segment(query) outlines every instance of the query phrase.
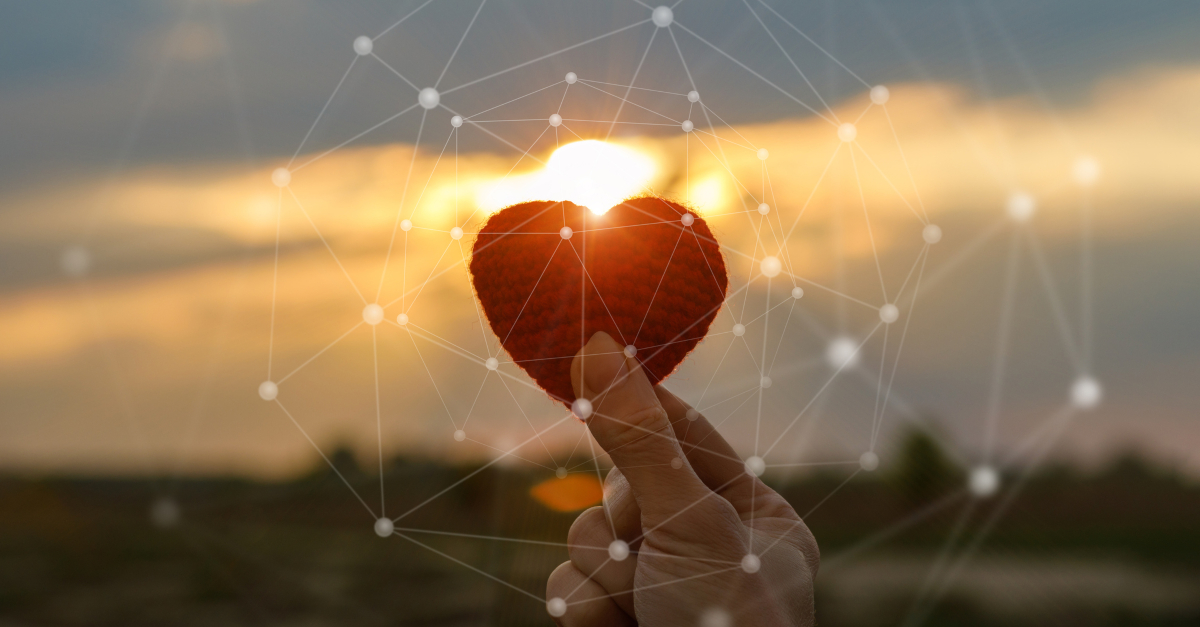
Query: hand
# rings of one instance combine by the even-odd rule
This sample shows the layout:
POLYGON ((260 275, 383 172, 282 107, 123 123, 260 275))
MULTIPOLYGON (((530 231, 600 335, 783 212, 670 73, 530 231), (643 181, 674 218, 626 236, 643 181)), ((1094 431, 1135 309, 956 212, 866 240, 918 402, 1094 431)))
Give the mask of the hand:
POLYGON ((604 504, 582 512, 568 534, 570 560, 553 571, 546 586, 551 614, 566 608, 555 620, 562 626, 639 625, 643 627, 712 625, 809 626, 814 623, 813 582, 819 563, 818 547, 810 531, 788 503, 751 473, 710 423, 689 407, 661 386, 651 386, 636 359, 624 357, 622 347, 601 331, 573 358, 572 377, 576 397, 592 400, 594 410, 587 427, 616 465, 606 478, 604 504), (610 552, 614 540, 623 541, 630 551, 622 560, 620 543, 610 552))

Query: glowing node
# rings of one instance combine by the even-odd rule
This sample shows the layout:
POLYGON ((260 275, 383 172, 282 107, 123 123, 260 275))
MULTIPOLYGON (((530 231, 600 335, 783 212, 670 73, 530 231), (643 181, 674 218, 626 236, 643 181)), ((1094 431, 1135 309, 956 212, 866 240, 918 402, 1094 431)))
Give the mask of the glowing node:
POLYGON ((938 243, 942 237, 942 231, 940 227, 934 224, 930 224, 925 226, 922 232, 922 236, 925 241, 930 244, 938 243))
POLYGON ((460 442, 464 441, 466 437, 465 430, 459 429, 454 431, 453 436, 454 440, 460 442))
POLYGON ((740 323, 735 323, 732 328, 733 334, 738 337, 744 336, 746 329, 744 325, 740 323))
POLYGON ((673 12, 671 8, 664 5, 660 5, 653 10, 651 18, 654 24, 660 28, 669 26, 673 20, 673 12))
POLYGON ((410 219, 405 219, 401 221, 400 226, 402 230, 407 232, 413 228, 413 224, 410 219))
POLYGON ((450 236, 455 240, 459 240, 463 237, 463 232, 462 228, 455 226, 450 231, 450 236))
POLYGON ((972 495, 978 498, 986 498, 995 494, 999 487, 1000 483, 1000 478, 998 472, 993 468, 989 466, 979 466, 971 470, 968 479, 968 486, 972 495))
POLYGON ((872 471, 878 468, 879 462, 878 455, 869 451, 862 454, 859 459, 860 467, 865 471, 872 471))
POLYGON ((758 149, 756 154, 759 160, 766 160, 769 156, 768 150, 764 148, 758 149))
POLYGON ((371 325, 378 325, 384 318, 384 313, 382 308, 380 305, 372 303, 365 306, 362 311, 362 315, 365 322, 371 325))
POLYGON ((745 463, 745 468, 748 473, 757 477, 762 475, 765 470, 765 462, 760 456, 750 456, 745 463))
POLYGON ((873 103, 879 105, 885 104, 890 99, 890 91, 886 86, 880 85, 876 85, 870 89, 870 98, 873 103))
POLYGON ((86 249, 77 246, 68 248, 63 252, 60 260, 60 264, 63 272, 68 276, 76 278, 83 276, 89 269, 91 265, 91 258, 90 254, 86 249))
POLYGON ((690 421, 694 421, 698 419, 700 415, 696 409, 692 408, 688 408, 685 414, 686 419, 690 421))
POLYGON ((689 227, 693 224, 695 220, 695 216, 689 212, 682 215, 680 220, 683 225, 689 227))
POLYGON ((274 184, 279 187, 284 187, 290 184, 291 178, 291 173, 285 168, 281 167, 276 169, 272 172, 271 179, 274 184))
POLYGON ((555 471, 556 478, 563 479, 568 475, 568 470, 564 467, 558 467, 555 471))
POLYGON ((774 256, 767 256, 762 261, 760 265, 761 269, 763 275, 771 278, 779 275, 782 270, 782 265, 780 260, 774 256))
POLYGON ((493 371, 497 370, 499 361, 494 357, 490 357, 485 360, 485 367, 489 370, 493 371))
POLYGON ((566 614, 567 607, 566 602, 561 598, 555 597, 548 600, 546 605, 547 611, 552 617, 560 617, 566 614))
POLYGON ((1097 380, 1089 376, 1084 376, 1077 379, 1072 386, 1071 391, 1071 402, 1073 406, 1079 409, 1091 409, 1097 406, 1102 399, 1103 393, 1102 388, 1097 380))
POLYGON ((897 306, 889 303, 881 307, 879 311, 880 320, 885 323, 890 324, 896 321, 899 316, 899 310, 897 306))
POLYGON ((551 126, 556 127, 560 126, 562 123, 562 116, 556 113, 549 116, 549 122, 551 126))
POLYGON ((685 132, 692 132, 694 129, 694 123, 690 120, 685 120, 681 125, 682 130, 685 132))
POLYGON ((623 352, 625 356, 630 358, 634 357, 637 353, 637 347, 631 344, 624 347, 623 352))
POLYGON ((700 96, 698 91, 692 90, 687 94, 687 98, 689 101, 694 103, 700 101, 700 96))
POLYGON ((850 123, 844 123, 839 126, 837 133, 839 138, 844 142, 849 142, 854 140, 857 135, 857 130, 854 124, 850 123))
POLYGON ((385 538, 389 537, 394 533, 394 524, 392 520, 385 517, 380 517, 374 524, 374 530, 377 536, 385 538))
POLYGON ((457 128, 461 127, 464 121, 461 115, 454 115, 451 119, 451 123, 452 127, 457 128))
POLYGON ((671 467, 674 469, 680 469, 683 464, 683 460, 679 457, 674 457, 670 463, 671 467))
POLYGON ((766 215, 770 212, 770 208, 769 204, 765 203, 761 203, 757 208, 758 212, 762 215, 766 215))
POLYGON ((856 365, 858 359, 857 350, 857 344, 851 339, 847 337, 839 337, 830 342, 825 355, 826 359, 830 366, 836 369, 850 368, 856 365))
POLYGON ((178 524, 181 514, 179 506, 173 499, 167 498, 161 498, 152 503, 149 514, 151 522, 155 526, 162 529, 173 527, 178 524))
POLYGON ((801 287, 797 286, 791 290, 791 296, 797 300, 801 299, 804 295, 804 291, 801 287))
POLYGON ((608 552, 611 558, 615 561, 623 561, 630 555, 630 546, 624 541, 619 539, 614 541, 609 545, 608 552))
POLYGON ((364 36, 360 36, 355 39, 353 43, 353 49, 358 55, 363 56, 370 54, 373 48, 373 42, 370 37, 364 36))
POLYGON ((428 110, 437 107, 440 101, 440 95, 438 91, 430 86, 425 88, 421 89, 418 95, 418 101, 421 106, 428 110))
POLYGON ((772 379, 768 376, 763 376, 760 380, 760 387, 767 388, 771 387, 772 383, 772 379))
POLYGON ((741 563, 742 569, 747 573, 754 574, 761 568, 761 562, 758 556, 752 554, 748 554, 742 558, 741 563))
POLYGON ((1008 216, 1016 222, 1024 222, 1030 219, 1034 213, 1036 208, 1036 202, 1034 198, 1028 194, 1023 192, 1015 192, 1007 199, 1006 209, 1008 216))
POLYGON ((565 81, 569 84, 573 84, 577 82, 578 78, 576 72, 568 72, 565 76, 565 81))
POLYGON ((573 415, 580 419, 585 421, 592 415, 593 409, 593 405, 588 399, 582 398, 578 398, 572 403, 571 408, 573 415))
POLYGON ((401 326, 406 326, 409 321, 409 316, 405 313, 400 313, 397 317, 397 323, 401 326))
POLYGON ((1094 158, 1090 156, 1082 156, 1075 161, 1072 172, 1075 182, 1082 187, 1089 187, 1095 184, 1098 180, 1101 173, 1101 168, 1099 162, 1094 158))
POLYGON ((573 230, 570 226, 565 226, 560 229, 559 234, 562 239, 566 240, 570 239, 573 235, 573 230))
POLYGON ((272 381, 265 381, 259 385, 258 391, 259 395, 263 400, 269 401, 274 400, 278 394, 278 387, 276 383, 272 381))
POLYGON ((709 608, 702 613, 700 618, 699 627, 732 627, 733 623, 732 618, 728 612, 720 608, 709 608))

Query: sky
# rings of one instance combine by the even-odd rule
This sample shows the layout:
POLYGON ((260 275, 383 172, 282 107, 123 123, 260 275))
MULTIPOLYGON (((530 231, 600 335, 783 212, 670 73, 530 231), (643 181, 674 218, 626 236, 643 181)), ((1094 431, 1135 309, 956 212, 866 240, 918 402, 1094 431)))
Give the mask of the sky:
POLYGON ((0 466, 18 471, 286 475, 312 464, 314 443, 452 459, 485 458, 521 444, 516 462, 552 469, 586 442, 582 431, 508 362, 490 376, 475 357, 505 355, 479 315, 465 268, 472 232, 489 212, 571 174, 542 168, 558 147, 582 139, 605 139, 651 164, 636 184, 694 205, 727 248, 735 290, 708 337, 666 385, 703 408, 740 451, 763 453, 785 473, 809 463, 846 463, 877 447, 885 464, 891 436, 906 423, 933 429, 963 463, 1019 463, 1043 441, 1059 456, 1092 465, 1133 447, 1189 474, 1200 475, 1200 426, 1193 380, 1200 369, 1200 267, 1196 211, 1200 198, 1200 51, 1193 45, 1200 12, 1183 1, 1140 6, 1119 2, 682 2, 669 28, 657 28, 639 2, 311 2, 196 0, 19 6, 0 27, 0 393, 0 466), (1093 410, 1062 413, 1080 376, 1100 381, 1104 400, 1093 410), (843 336, 863 345, 856 365, 839 373, 826 359, 830 344, 843 336), (769 252, 786 260, 788 283, 765 284, 754 262, 769 252), (877 311, 891 293, 902 313, 883 339, 877 311), (280 387, 280 406, 258 398, 258 383, 294 372, 280 387), (362 305, 387 302, 388 323, 362 326, 362 305), (1026 194, 1036 208, 1028 222, 1013 221, 1006 207, 1026 194), (434 85, 444 108, 416 107, 416 87, 434 85), (756 398, 767 346, 773 386, 756 398), (362 34, 374 38, 371 55, 358 57, 351 43, 362 34), (286 191, 270 181, 279 166, 293 171, 286 191), (846 120, 856 127, 853 148, 836 134, 846 120), (937 223, 944 237, 925 246, 925 223, 937 223), (886 105, 871 102, 871 85, 888 86, 886 105), (403 310, 421 332, 392 323, 403 310), (454 111, 477 121, 454 130, 454 111), (392 238, 402 216, 417 226, 392 238), (566 120, 560 129, 544 121, 555 110, 566 120), (695 85, 701 105, 683 96, 695 85))

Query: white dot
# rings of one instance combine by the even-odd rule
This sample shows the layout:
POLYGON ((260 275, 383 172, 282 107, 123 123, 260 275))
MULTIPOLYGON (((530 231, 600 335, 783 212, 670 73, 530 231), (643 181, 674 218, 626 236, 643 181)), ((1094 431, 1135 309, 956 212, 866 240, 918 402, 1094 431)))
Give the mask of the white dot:
POLYGON ((986 498, 995 494, 999 487, 1000 479, 998 472, 993 468, 989 466, 979 466, 971 470, 969 474, 968 483, 969 490, 975 497, 982 498, 986 498))
POLYGON ((592 403, 587 398, 577 398, 572 404, 571 408, 574 415, 581 420, 587 420, 592 415, 593 409, 592 403))
POLYGON ((758 159, 762 160, 766 160, 769 156, 768 150, 764 148, 757 149, 757 155, 758 159))
POLYGON ((772 383, 772 379, 768 376, 762 376, 760 380, 760 387, 767 388, 771 387, 772 383))
POLYGON ((490 357, 485 360, 485 367, 489 370, 493 371, 497 370, 499 361, 494 357, 490 357))
POLYGON ((629 556, 630 550, 630 546, 624 541, 619 539, 614 541, 609 545, 608 552, 611 558, 615 561, 624 561, 629 556))
POLYGON ((733 624, 732 619, 728 612, 720 608, 709 608, 703 612, 700 618, 699 627, 732 627, 733 624))
POLYGON ((782 270, 782 264, 778 258, 774 256, 766 256, 761 263, 761 270, 763 275, 769 277, 774 277, 779 275, 782 270))
POLYGON ((804 295, 804 291, 801 287, 797 286, 791 290, 791 296, 795 299, 800 300, 804 295))
POLYGON ((569 84, 573 84, 577 82, 578 78, 576 72, 568 72, 565 76, 565 81, 569 84))
POLYGON ((374 532, 380 537, 390 537, 394 531, 394 524, 392 520, 385 517, 380 517, 374 524, 374 532))
POLYGON ((561 238, 565 240, 570 239, 573 235, 573 230, 570 226, 565 226, 560 229, 559 234, 561 238))
POLYGON ((889 303, 882 306, 879 311, 880 320, 885 323, 890 324, 896 321, 899 316, 899 310, 897 306, 889 303))
POLYGON ((364 321, 371 325, 378 325, 384 318, 384 313, 382 308, 380 305, 372 303, 364 307, 362 314, 364 321))
POLYGON ((418 97, 418 101, 421 106, 427 110, 437 107, 440 101, 440 95, 438 91, 431 87, 427 87, 420 90, 418 97))
POLYGON ((695 222, 695 217, 692 213, 688 212, 683 214, 681 218, 681 223, 685 226, 690 226, 695 222))
POLYGON ((91 265, 91 257, 89 252, 84 248, 76 246, 68 248, 63 252, 60 260, 60 264, 63 272, 68 276, 76 278, 83 276, 87 272, 91 265))
POLYGON ((856 364, 858 359, 857 350, 857 344, 851 339, 847 337, 839 337, 832 341, 827 348, 826 353, 826 360, 833 369, 851 368, 856 364))
POLYGON ((546 605, 547 611, 552 617, 560 617, 566 614, 567 608, 566 602, 562 598, 556 597, 548 600, 546 605))
POLYGON ((759 205, 757 209, 760 214, 765 215, 769 214, 770 208, 769 204, 764 202, 759 205))
POLYGON ((630 358, 634 357, 637 353, 637 347, 631 344, 624 347, 623 352, 625 356, 630 358))
POLYGON ((674 469, 680 469, 683 464, 683 460, 679 457, 674 457, 670 463, 671 467, 674 469))
POLYGON ((748 554, 742 558, 741 563, 742 569, 747 573, 753 574, 759 571, 761 564, 759 557, 753 554, 748 554))
POLYGON ((1088 156, 1082 156, 1075 161, 1072 172, 1075 182, 1082 187, 1089 187, 1095 184, 1099 179, 1101 172, 1101 168, 1099 163, 1095 158, 1088 156))
POLYGON ((400 226, 402 230, 407 232, 412 229, 413 225, 410 219, 405 219, 401 221, 400 226))
POLYGON ((669 26, 673 20, 673 13, 672 9, 664 5, 661 5, 653 9, 651 18, 654 24, 660 28, 669 26))
POLYGON ((879 462, 878 455, 869 451, 862 454, 859 459, 859 463, 861 468, 866 471, 872 471, 878 468, 879 462))
POLYGON ((453 436, 454 440, 461 442, 465 440, 466 436, 464 430, 459 429, 454 431, 453 436))
POLYGON ((263 400, 269 401, 274 400, 278 394, 278 387, 276 383, 272 381, 265 381, 259 385, 258 391, 259 395, 263 400))
POLYGON ((1025 222, 1032 216, 1036 208, 1036 202, 1034 198, 1028 194, 1023 192, 1015 192, 1009 196, 1006 206, 1007 213, 1010 218, 1018 222, 1025 222))
POLYGON ((176 502, 169 498, 160 498, 151 504, 150 515, 151 522, 157 527, 162 528, 168 528, 173 527, 178 523, 181 516, 180 508, 176 502))
POLYGON ((760 456, 750 456, 745 462, 745 468, 748 473, 757 476, 761 476, 765 470, 765 462, 760 456))
POLYGON ((401 326, 406 326, 409 321, 409 316, 405 313, 400 313, 397 317, 397 323, 401 326))
POLYGON ((741 323, 737 323, 733 325, 732 330, 734 335, 740 337, 744 335, 746 330, 745 326, 741 323))
POLYGON ((1084 376, 1077 379, 1072 386, 1071 391, 1071 402, 1074 407, 1081 409, 1091 409, 1097 406, 1102 399, 1103 393, 1102 388, 1097 380, 1089 376, 1084 376))
POLYGON ((454 240, 458 240, 462 238, 463 232, 462 228, 455 226, 450 231, 450 235, 454 240))
POLYGON ((873 86, 870 91, 870 98, 873 103, 879 105, 885 104, 889 100, 890 92, 886 86, 880 85, 873 86))
POLYGON ((451 123, 452 127, 457 128, 461 127, 464 121, 461 115, 454 115, 451 119, 451 123))
POLYGON ((558 467, 555 471, 556 478, 563 479, 568 475, 568 470, 564 467, 558 467))
POLYGON ((363 56, 370 54, 373 48, 373 42, 370 37, 364 36, 360 36, 355 39, 353 43, 353 49, 358 55, 363 56))
POLYGON ((942 238, 942 230, 938 225, 932 224, 927 224, 922 231, 922 236, 925 241, 930 244, 938 243, 942 238))
POLYGON ((837 133, 839 138, 844 142, 849 142, 854 140, 857 135, 857 130, 854 124, 850 123, 844 123, 839 126, 837 133))
POLYGON ((695 421, 700 417, 700 413, 696 409, 692 408, 688 408, 685 413, 686 419, 690 421, 695 421))
POLYGON ((694 103, 700 101, 700 96, 697 90, 688 91, 687 98, 689 101, 694 103))
POLYGON ((272 172, 271 179, 274 184, 279 187, 284 187, 290 184, 291 178, 290 172, 285 168, 279 167, 272 172))
POLYGON ((562 124, 562 117, 557 113, 549 115, 549 122, 551 126, 557 127, 562 124))
POLYGON ((694 123, 690 120, 685 120, 681 125, 682 130, 685 132, 692 132, 694 129, 694 123))

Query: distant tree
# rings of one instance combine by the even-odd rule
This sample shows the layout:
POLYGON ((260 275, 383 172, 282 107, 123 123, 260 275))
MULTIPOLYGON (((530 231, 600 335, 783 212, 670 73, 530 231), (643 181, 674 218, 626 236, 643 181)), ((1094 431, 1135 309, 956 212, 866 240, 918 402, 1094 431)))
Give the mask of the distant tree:
POLYGON ((911 428, 901 435, 899 450, 891 475, 894 482, 905 500, 912 505, 923 504, 953 489, 963 481, 963 472, 949 457, 938 440, 929 431, 919 428, 911 428))

